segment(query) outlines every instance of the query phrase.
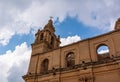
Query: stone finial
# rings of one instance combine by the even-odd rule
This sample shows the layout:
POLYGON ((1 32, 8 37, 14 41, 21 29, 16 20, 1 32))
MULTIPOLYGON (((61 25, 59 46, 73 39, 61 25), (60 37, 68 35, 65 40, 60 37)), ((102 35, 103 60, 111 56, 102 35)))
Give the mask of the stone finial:
POLYGON ((50 24, 53 24, 52 18, 50 18, 51 19, 47 22, 50 24))
POLYGON ((54 29, 52 18, 54 17, 50 17, 49 21, 48 22, 45 26, 44 29, 46 29, 52 32, 53 34, 55 31, 55 27, 54 29))
POLYGON ((120 19, 119 17, 115 24, 115 30, 120 29, 120 19))

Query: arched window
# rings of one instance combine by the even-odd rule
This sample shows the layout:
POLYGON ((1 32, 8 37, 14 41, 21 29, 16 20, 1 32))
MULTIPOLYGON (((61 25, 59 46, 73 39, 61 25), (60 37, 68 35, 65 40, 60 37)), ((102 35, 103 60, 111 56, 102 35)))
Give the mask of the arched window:
POLYGON ((98 56, 98 60, 105 59, 109 58, 110 57, 109 54, 109 47, 107 45, 103 44, 102 44, 97 47, 97 51, 96 51, 98 56))
POLYGON ((35 37, 35 42, 39 41, 38 40, 38 34, 36 34, 35 37))
POLYGON ((47 73, 49 64, 49 60, 48 59, 44 59, 41 65, 41 73, 47 73))
POLYGON ((54 42, 54 38, 52 36, 51 39, 50 43, 52 46, 54 42))
POLYGON ((40 40, 43 40, 43 32, 40 37, 40 40))
POLYGON ((75 65, 75 57, 73 52, 69 52, 66 56, 66 67, 70 67, 75 65))

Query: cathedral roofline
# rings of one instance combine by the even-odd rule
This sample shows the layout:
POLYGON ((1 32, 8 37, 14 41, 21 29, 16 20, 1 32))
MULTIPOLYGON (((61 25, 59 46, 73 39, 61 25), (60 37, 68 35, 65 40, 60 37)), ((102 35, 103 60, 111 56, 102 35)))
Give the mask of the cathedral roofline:
POLYGON ((87 41, 100 37, 111 34, 114 32, 119 32, 120 30, 120 29, 116 29, 118 30, 113 30, 109 32, 99 35, 89 38, 84 39, 70 44, 56 48, 57 49, 53 49, 51 50, 46 52, 40 53, 33 55, 33 56, 42 54, 51 52, 55 50, 61 49, 72 45, 77 44, 84 41, 87 41))
POLYGON ((74 44, 78 44, 77 43, 89 40, 93 39, 104 36, 110 34, 114 33, 112 32, 116 32, 120 31, 120 29, 116 29, 118 30, 113 30, 109 32, 95 36, 81 40, 67 45, 61 47, 61 48, 64 47, 70 46, 74 44))

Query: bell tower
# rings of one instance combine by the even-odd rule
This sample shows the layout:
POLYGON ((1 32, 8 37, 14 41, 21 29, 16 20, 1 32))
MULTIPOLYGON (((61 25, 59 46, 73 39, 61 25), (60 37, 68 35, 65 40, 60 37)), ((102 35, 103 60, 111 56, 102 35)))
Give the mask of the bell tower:
POLYGON ((38 30, 38 31, 35 35, 35 40, 33 44, 32 45, 32 55, 41 53, 46 52, 50 50, 58 48, 60 44, 60 36, 56 36, 55 33, 55 28, 54 28, 52 19, 50 17, 50 19, 46 25, 44 26, 43 30, 38 30))
POLYGON ((117 29, 115 30, 120 29, 120 18, 118 18, 117 22, 116 20, 115 29, 117 29))

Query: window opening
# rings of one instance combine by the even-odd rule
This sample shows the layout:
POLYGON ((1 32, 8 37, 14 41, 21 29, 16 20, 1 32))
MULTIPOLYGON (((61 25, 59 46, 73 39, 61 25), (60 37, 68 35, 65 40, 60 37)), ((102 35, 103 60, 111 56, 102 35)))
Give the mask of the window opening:
POLYGON ((75 53, 71 52, 67 54, 66 57, 66 66, 69 67, 76 65, 75 64, 75 59, 74 54, 75 53))
POLYGON ((43 40, 43 34, 42 32, 40 39, 41 40, 43 40))
POLYGON ((100 45, 97 49, 98 59, 104 59, 109 58, 109 49, 107 45, 100 45))
POLYGON ((47 73, 48 69, 49 61, 50 60, 46 59, 42 62, 41 69, 42 74, 43 73, 47 73))

